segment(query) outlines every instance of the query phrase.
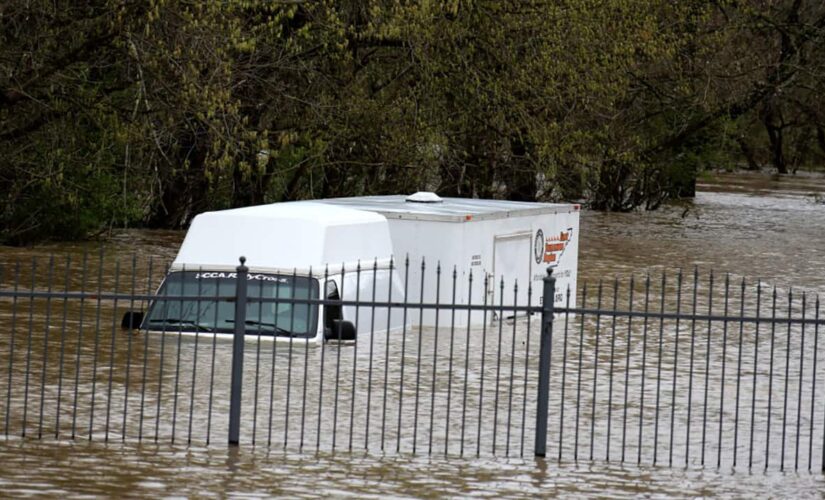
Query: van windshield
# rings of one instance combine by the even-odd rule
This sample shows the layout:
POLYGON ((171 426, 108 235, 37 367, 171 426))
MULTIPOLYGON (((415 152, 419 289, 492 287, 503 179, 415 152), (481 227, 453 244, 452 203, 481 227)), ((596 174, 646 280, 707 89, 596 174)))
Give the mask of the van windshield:
MULTIPOLYGON (((234 332, 234 315, 235 303, 217 297, 234 297, 236 290, 236 272, 209 272, 183 271, 171 273, 167 276, 149 310, 142 328, 151 330, 216 332, 229 333, 234 332), (199 299, 185 300, 176 297, 199 297, 199 299)), ((318 297, 318 281, 307 277, 273 274, 248 273, 247 294, 249 300, 246 311, 246 334, 308 338, 315 335, 317 324, 317 305, 273 302, 258 302, 254 300, 259 298, 314 299, 318 297)))

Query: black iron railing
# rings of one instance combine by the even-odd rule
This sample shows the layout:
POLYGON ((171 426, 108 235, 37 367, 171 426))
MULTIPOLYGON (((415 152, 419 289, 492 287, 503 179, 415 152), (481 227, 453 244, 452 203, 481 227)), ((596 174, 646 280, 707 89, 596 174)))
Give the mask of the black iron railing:
MULTIPOLYGON (((548 274, 536 298, 529 283, 526 303, 518 304, 518 284, 498 276, 420 266, 419 290, 400 293, 389 286, 383 298, 361 280, 376 279, 377 262, 338 271, 337 275, 351 274, 355 295, 338 289, 340 299, 277 294, 247 293, 246 266, 237 267, 239 286, 204 294, 199 281, 196 293, 152 294, 162 269, 151 261, 109 265, 101 253, 93 270, 87 253, 76 270, 70 259, 11 263, 0 270, 0 384, 0 416, 6 436, 201 442, 293 447, 297 449, 519 456, 528 454, 560 460, 599 460, 670 465, 824 470, 825 458, 825 400, 819 334, 825 326, 818 297, 808 292, 785 291, 730 276, 673 273, 580 285, 581 292, 562 290, 566 304, 555 304, 555 279, 548 274), (346 342, 346 324, 337 321, 324 342, 316 345, 294 335, 296 306, 315 308, 321 322, 324 310, 350 308, 358 340, 346 342), (214 313, 211 323, 172 318, 151 327, 123 329, 121 319, 126 311, 147 311, 151 304, 195 304, 198 319, 214 313), (262 321, 262 312, 291 307, 288 325, 262 321), (215 333, 220 303, 235 309, 223 336, 215 333), (481 297, 473 294, 473 279, 483 284, 481 297), (421 326, 427 313, 435 315, 433 326, 421 326)), ((397 271, 409 283, 410 264, 407 260, 397 271)), ((329 270, 315 277, 326 283, 329 270)))

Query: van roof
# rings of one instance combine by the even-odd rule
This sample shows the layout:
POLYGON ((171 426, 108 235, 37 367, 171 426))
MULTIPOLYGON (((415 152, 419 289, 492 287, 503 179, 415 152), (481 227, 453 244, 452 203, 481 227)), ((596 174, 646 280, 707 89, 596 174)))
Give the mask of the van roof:
POLYGON ((354 264, 363 259, 389 259, 393 252, 386 218, 376 213, 312 202, 288 202, 203 213, 194 218, 172 266, 173 270, 188 269, 223 269, 236 266, 241 255, 246 256, 248 267, 263 270, 304 272, 312 268, 314 273, 324 273, 321 267, 329 263, 354 264))
POLYGON ((398 195, 353 197, 316 200, 315 202, 377 213, 391 219, 426 220, 448 222, 465 222, 542 214, 563 213, 579 210, 579 205, 571 204, 540 203, 503 200, 491 200, 456 198, 440 198, 430 193, 416 193, 423 196, 424 202, 415 202, 413 196, 398 195))
POLYGON ((344 208, 332 208, 320 201, 303 201, 299 202, 285 202, 251 206, 203 213, 203 216, 208 215, 212 217, 234 217, 279 220, 290 219, 306 221, 326 225, 355 224, 380 221, 384 219, 372 212, 355 209, 354 207, 344 208))

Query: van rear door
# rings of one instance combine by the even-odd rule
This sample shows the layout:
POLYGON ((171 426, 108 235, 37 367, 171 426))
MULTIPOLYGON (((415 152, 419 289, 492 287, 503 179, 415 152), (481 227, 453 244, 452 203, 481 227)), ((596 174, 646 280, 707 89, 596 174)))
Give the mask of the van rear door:
POLYGON ((507 307, 515 304, 519 306, 527 306, 528 289, 532 269, 532 231, 523 232, 494 236, 493 281, 487 285, 491 288, 494 306, 503 305, 505 309, 504 314, 505 318, 513 317, 513 311, 506 311, 507 307), (516 296, 514 293, 514 285, 518 282, 518 291, 516 296), (504 287, 502 296, 501 282, 503 278, 504 287))

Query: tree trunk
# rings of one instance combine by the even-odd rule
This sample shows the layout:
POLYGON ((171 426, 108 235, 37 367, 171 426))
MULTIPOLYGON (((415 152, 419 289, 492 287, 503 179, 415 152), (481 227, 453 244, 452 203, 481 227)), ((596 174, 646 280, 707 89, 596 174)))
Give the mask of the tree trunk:
POLYGON ((205 143, 206 139, 204 132, 187 131, 181 142, 182 146, 179 151, 178 165, 182 166, 172 174, 171 178, 161 179, 162 187, 162 193, 160 203, 156 205, 147 223, 149 227, 174 229, 186 227, 193 217, 208 208, 209 184, 204 171, 208 148, 205 143))
POLYGON ((536 172, 527 159, 527 147, 522 140, 515 138, 511 141, 512 164, 509 178, 507 181, 508 199, 515 201, 536 201, 537 187, 536 172))
POLYGON ((769 144, 771 155, 771 160, 773 165, 779 174, 787 174, 788 172, 783 149, 783 125, 781 122, 781 115, 779 115, 780 122, 778 125, 773 121, 776 113, 771 104, 769 104, 763 120, 765 125, 769 140, 769 144))
POLYGON ((755 155, 753 149, 747 142, 743 137, 737 137, 736 140, 746 160, 748 167, 747 169, 753 171, 760 170, 760 166, 756 160, 755 155))

